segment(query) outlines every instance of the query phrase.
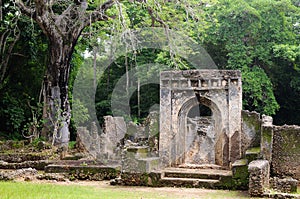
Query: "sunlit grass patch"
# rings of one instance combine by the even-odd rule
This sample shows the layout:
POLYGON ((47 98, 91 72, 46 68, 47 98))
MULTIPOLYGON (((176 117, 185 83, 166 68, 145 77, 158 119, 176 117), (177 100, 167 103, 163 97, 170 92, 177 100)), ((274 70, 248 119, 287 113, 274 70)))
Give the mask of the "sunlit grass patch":
POLYGON ((136 187, 122 187, 105 185, 105 186, 96 183, 86 186, 75 184, 40 183, 38 182, 0 182, 0 199, 174 199, 181 198, 179 199, 206 198, 228 198, 226 199, 235 198, 249 198, 244 193, 233 191, 213 190, 176 188, 158 188, 136 187))

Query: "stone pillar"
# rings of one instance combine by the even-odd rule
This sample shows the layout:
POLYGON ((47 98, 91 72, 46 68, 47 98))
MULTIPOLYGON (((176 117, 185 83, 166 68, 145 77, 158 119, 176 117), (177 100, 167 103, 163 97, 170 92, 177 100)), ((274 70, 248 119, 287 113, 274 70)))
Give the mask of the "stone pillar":
POLYGON ((237 73, 237 77, 232 77, 235 79, 229 79, 228 86, 229 84, 228 91, 228 114, 229 120, 228 118, 229 128, 229 152, 230 156, 229 160, 232 164, 236 160, 241 158, 241 125, 242 97, 242 90, 240 73, 241 72, 237 73))
POLYGON ((262 115, 262 119, 261 136, 261 154, 262 158, 271 162, 272 154, 273 136, 273 126, 272 121, 273 121, 272 117, 264 115, 262 115))
POLYGON ((100 149, 99 158, 106 161, 109 160, 115 160, 119 161, 120 159, 120 155, 119 146, 121 141, 124 137, 126 132, 126 124, 123 117, 119 117, 105 116, 104 118, 104 122, 105 128, 104 126, 104 131, 100 136, 100 143, 101 141, 100 149))
POLYGON ((254 160, 256 161, 252 161, 248 166, 249 176, 249 193, 251 196, 260 197, 264 195, 265 189, 269 188, 269 174, 270 169, 269 162, 266 160, 254 160))
POLYGON ((162 167, 166 167, 171 165, 170 158, 171 148, 170 146, 171 138, 172 116, 171 118, 172 113, 171 98, 172 100, 171 94, 171 90, 169 87, 170 82, 168 76, 163 76, 162 74, 161 78, 160 89, 160 131, 159 150, 159 154, 162 167))

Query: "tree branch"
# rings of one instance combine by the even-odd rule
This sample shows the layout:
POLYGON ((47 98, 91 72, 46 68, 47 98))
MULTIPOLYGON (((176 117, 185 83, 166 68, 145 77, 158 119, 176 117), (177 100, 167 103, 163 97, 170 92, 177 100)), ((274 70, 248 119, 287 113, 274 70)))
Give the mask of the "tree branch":
POLYGON ((35 9, 29 8, 31 7, 26 6, 22 0, 15 0, 16 5, 20 8, 21 12, 26 15, 33 18, 34 19, 36 19, 36 13, 35 9))
POLYGON ((148 12, 152 19, 152 26, 154 25, 153 21, 157 21, 158 22, 162 25, 163 25, 164 28, 168 28, 169 27, 159 16, 155 15, 153 10, 152 8, 148 6, 147 8, 148 12))
POLYGON ((9 46, 7 50, 6 55, 0 64, 1 73, 0 74, 1 74, 0 79, 0 84, 2 84, 5 77, 10 56, 11 56, 13 49, 17 41, 19 40, 20 36, 20 32, 17 26, 15 30, 14 30, 16 34, 14 39, 12 43, 9 46))
POLYGON ((0 21, 1 23, 3 17, 2 14, 3 16, 2 11, 2 0, 0 0, 0 21))
POLYGON ((36 12, 38 16, 43 16, 45 13, 46 12, 48 11, 46 7, 47 7, 46 2, 45 4, 45 0, 34 0, 35 4, 36 12))
POLYGON ((115 0, 108 0, 108 1, 102 4, 99 8, 92 12, 88 14, 84 21, 84 26, 88 26, 88 25, 97 21, 101 21, 108 20, 109 18, 106 14, 105 16, 105 11, 112 7, 115 3, 115 0))

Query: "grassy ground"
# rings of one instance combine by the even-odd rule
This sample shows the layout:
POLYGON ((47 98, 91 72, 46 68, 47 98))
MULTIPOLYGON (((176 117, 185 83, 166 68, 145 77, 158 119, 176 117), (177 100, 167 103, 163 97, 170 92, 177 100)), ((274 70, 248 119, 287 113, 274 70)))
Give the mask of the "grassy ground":
POLYGON ((109 186, 107 182, 94 182, 72 183, 52 183, 30 182, 0 182, 0 199, 176 199, 181 198, 179 199, 213 198, 217 199, 222 198, 230 199, 237 198, 249 198, 245 192, 219 190, 195 189, 175 188, 159 188, 137 187, 131 187, 109 186))

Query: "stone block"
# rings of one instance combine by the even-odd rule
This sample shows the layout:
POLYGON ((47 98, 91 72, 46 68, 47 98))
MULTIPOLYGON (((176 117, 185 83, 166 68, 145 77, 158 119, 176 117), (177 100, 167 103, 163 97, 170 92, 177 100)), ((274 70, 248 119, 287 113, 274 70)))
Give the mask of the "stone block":
POLYGON ((273 125, 267 125, 263 124, 262 126, 261 137, 261 154, 262 158, 267 160, 271 162, 272 158, 272 154, 273 140, 273 129, 274 129, 273 125))
POLYGON ((298 180, 294 179, 290 177, 289 178, 285 178, 281 179, 277 177, 275 177, 271 179, 270 178, 270 182, 271 188, 275 190, 276 191, 287 193, 297 193, 298 180))
POLYGON ((267 160, 257 160, 250 162, 250 164, 248 165, 249 177, 249 194, 252 196, 259 197, 263 196, 266 189, 269 188, 269 163, 267 160))
POLYGON ((132 173, 149 173, 153 170, 155 170, 159 168, 159 157, 147 157, 148 148, 146 147, 130 147, 124 152, 122 164, 122 168, 123 172, 132 173))
POLYGON ((245 151, 250 147, 260 147, 261 137, 261 128, 262 122, 260 118, 260 114, 256 112, 250 112, 246 110, 243 110, 242 113, 242 154, 245 154, 245 151))
POLYGON ((261 154, 260 147, 254 147, 256 148, 251 148, 247 150, 246 151, 245 155, 247 160, 249 161, 247 162, 251 162, 260 158, 261 154))
POLYGON ((237 189, 244 189, 244 190, 248 188, 249 173, 248 170, 248 160, 246 159, 239 159, 241 160, 236 160, 232 165, 232 172, 233 176, 232 177, 234 186, 233 184, 233 186, 237 189))

